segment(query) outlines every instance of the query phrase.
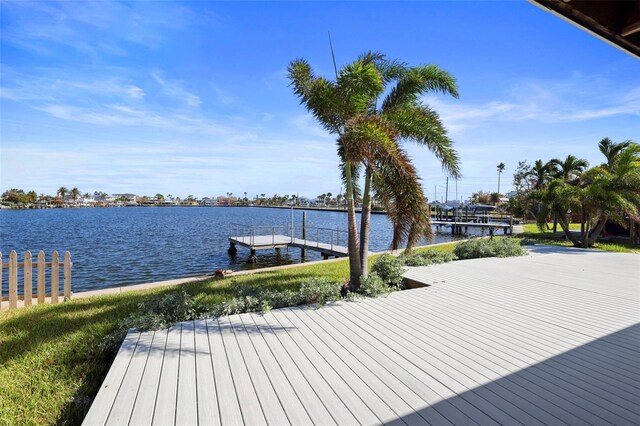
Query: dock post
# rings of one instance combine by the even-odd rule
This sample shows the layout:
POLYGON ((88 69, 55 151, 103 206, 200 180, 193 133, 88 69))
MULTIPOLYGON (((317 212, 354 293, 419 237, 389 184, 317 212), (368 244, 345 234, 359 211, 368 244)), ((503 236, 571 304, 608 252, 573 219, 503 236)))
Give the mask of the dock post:
POLYGON ((257 263, 257 258, 256 251, 255 249, 251 249, 250 252, 250 256, 248 260, 248 263, 257 263))
POLYGON ((235 243, 231 242, 230 241, 230 246, 228 250, 228 254, 232 256, 236 255, 237 253, 237 249, 235 243))
MULTIPOLYGON (((303 244, 306 244, 306 218, 307 213, 303 211, 302 220, 302 234, 303 244)), ((301 258, 304 258, 306 254, 305 248, 301 248, 301 258)))

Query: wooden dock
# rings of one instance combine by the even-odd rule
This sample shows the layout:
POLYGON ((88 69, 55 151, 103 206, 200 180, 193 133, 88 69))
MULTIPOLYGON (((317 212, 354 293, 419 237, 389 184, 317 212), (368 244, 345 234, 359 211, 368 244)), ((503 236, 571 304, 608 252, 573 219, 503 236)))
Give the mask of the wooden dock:
POLYGON ((555 247, 534 249, 531 255, 516 258, 467 260, 409 270, 406 275, 431 286, 394 293, 387 297, 337 303, 318 309, 303 307, 276 310, 263 314, 248 314, 179 323, 167 330, 140 333, 130 330, 84 421, 84 425, 195 424, 205 425, 366 424, 447 425, 640 424, 640 292, 638 280, 640 256, 555 247))
POLYGON ((293 237, 290 226, 249 226, 234 224, 230 227, 229 243, 230 242, 229 254, 237 253, 236 245, 250 248, 250 262, 256 262, 256 250, 274 249, 278 250, 285 248, 294 247, 303 250, 310 250, 320 252, 326 260, 330 257, 343 257, 348 256, 348 248, 339 243, 347 244, 347 232, 328 228, 303 227, 302 238, 293 237), (314 235, 315 239, 306 238, 306 235, 314 235), (325 242, 320 241, 324 238, 325 242))

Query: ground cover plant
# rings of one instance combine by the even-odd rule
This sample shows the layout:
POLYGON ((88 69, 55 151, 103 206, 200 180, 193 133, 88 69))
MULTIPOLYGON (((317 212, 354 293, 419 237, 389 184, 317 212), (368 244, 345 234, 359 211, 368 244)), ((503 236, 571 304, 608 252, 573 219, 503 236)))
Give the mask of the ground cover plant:
POLYGON ((526 250, 523 248, 519 239, 507 238, 500 238, 484 239, 476 238, 458 243, 454 249, 454 253, 457 258, 462 260, 467 259, 490 257, 502 257, 521 256, 526 254, 526 250))

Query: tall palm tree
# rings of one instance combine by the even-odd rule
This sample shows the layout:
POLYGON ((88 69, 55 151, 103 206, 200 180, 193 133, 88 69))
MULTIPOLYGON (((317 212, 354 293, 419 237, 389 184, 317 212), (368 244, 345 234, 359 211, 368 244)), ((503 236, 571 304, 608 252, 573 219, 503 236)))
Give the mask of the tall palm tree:
POLYGON ((505 164, 501 162, 497 165, 498 177, 498 188, 497 193, 500 194, 500 179, 501 175, 505 169, 505 164))
POLYGON ((618 143, 614 143, 611 139, 605 138, 600 141, 598 146, 600 151, 606 158, 606 162, 601 166, 606 168, 610 171, 612 171, 615 162, 617 158, 621 151, 633 144, 632 140, 626 140, 618 143))
POLYGON ((69 192, 67 188, 63 186, 59 188, 57 192, 60 195, 58 196, 64 199, 65 195, 69 192))
POLYGON ((405 223, 403 230, 411 241, 418 232, 427 232, 423 225, 429 218, 424 213, 426 201, 414 167, 400 143, 410 141, 425 145, 433 152, 451 174, 459 175, 458 157, 435 111, 420 103, 419 96, 429 91, 437 91, 457 96, 455 78, 435 66, 410 67, 401 62, 388 60, 381 54, 368 52, 336 72, 336 81, 316 76, 307 62, 302 59, 291 62, 288 69, 294 92, 322 126, 332 134, 336 135, 348 210, 348 243, 350 266, 350 284, 353 290, 358 287, 360 278, 367 270, 369 229, 372 191, 384 192, 388 201, 404 207, 413 207, 413 211, 397 208, 397 223, 405 223), (360 239, 356 228, 355 199, 359 191, 356 182, 362 168, 364 171, 360 239))

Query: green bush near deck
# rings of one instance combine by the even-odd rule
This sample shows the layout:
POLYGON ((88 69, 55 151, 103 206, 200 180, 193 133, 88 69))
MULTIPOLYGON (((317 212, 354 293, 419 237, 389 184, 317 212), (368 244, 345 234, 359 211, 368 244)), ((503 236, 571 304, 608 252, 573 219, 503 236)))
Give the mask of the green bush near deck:
POLYGON ((406 266, 428 266, 434 264, 439 264, 453 261, 457 259, 456 255, 453 252, 435 251, 427 251, 413 252, 409 254, 403 254, 398 258, 402 260, 406 266))
POLYGON ((399 287, 403 286, 403 279, 402 275, 405 271, 404 262, 402 258, 387 254, 383 254, 374 261, 371 270, 371 272, 376 274, 383 282, 390 286, 399 287))
POLYGON ((454 253, 460 260, 480 258, 491 257, 504 257, 521 256, 526 254, 526 250, 521 245, 519 239, 509 238, 503 238, 483 239, 477 238, 458 243, 454 249, 454 253))

